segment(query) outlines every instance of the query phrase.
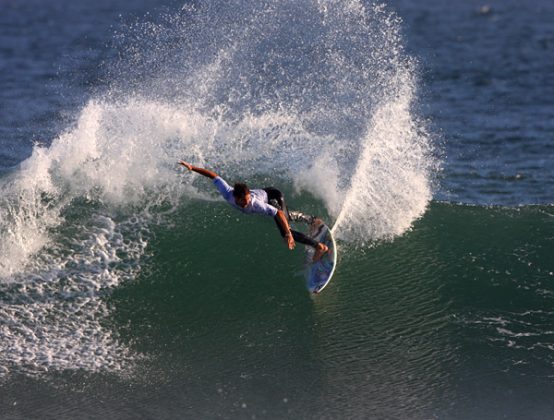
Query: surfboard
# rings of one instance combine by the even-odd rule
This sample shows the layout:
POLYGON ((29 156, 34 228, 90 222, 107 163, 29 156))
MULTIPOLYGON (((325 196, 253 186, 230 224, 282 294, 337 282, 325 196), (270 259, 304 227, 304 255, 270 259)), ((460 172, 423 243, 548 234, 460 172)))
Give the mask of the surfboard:
POLYGON ((306 282, 306 286, 311 294, 319 294, 329 283, 335 271, 337 259, 337 247, 330 229, 324 222, 311 228, 309 235, 315 240, 323 243, 329 247, 329 251, 325 254, 316 262, 311 261, 315 252, 314 247, 306 246, 306 270, 305 274, 306 282))

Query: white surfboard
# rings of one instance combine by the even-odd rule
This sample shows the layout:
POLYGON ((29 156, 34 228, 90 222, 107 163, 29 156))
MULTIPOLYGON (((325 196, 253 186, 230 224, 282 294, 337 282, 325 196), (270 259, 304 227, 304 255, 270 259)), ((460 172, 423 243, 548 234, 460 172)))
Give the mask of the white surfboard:
POLYGON ((325 254, 316 262, 312 261, 315 250, 309 246, 306 247, 306 271, 305 275, 307 288, 311 293, 316 294, 320 293, 327 285, 330 281, 336 268, 337 256, 337 249, 335 241, 329 228, 326 224, 322 223, 310 231, 309 236, 315 240, 323 243, 329 247, 329 251, 325 254))

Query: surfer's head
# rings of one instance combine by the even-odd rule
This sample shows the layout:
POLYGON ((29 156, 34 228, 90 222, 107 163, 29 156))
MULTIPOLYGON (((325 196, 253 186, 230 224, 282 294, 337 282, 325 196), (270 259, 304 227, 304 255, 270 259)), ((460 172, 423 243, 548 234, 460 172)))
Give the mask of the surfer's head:
POLYGON ((242 183, 235 183, 233 191, 233 195, 236 203, 239 207, 244 208, 249 204, 250 200, 250 191, 246 184, 242 183))

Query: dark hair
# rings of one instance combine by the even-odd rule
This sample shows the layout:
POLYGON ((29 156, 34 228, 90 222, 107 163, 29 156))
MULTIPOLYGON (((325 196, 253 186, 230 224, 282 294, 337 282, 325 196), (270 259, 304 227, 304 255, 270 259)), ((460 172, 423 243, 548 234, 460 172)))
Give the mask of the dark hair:
POLYGON ((233 196, 236 198, 244 198, 250 191, 246 184, 242 183, 235 183, 234 185, 233 192, 233 196))

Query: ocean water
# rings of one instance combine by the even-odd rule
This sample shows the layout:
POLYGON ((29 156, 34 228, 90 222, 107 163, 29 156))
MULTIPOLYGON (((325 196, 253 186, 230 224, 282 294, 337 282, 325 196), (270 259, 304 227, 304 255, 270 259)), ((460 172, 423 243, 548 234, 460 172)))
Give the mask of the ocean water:
POLYGON ((201 1, 12 1, 0 5, 0 418, 239 418, 549 419, 554 411, 554 29, 554 3, 541 0, 492 2, 398 1, 375 3, 353 0, 201 1), (332 283, 316 298, 307 293, 302 274, 304 251, 285 249, 272 220, 240 214, 220 200, 208 180, 176 166, 178 158, 215 170, 230 181, 243 180, 254 186, 277 186, 285 192, 290 207, 319 215, 333 224, 339 245, 339 263, 332 283))

